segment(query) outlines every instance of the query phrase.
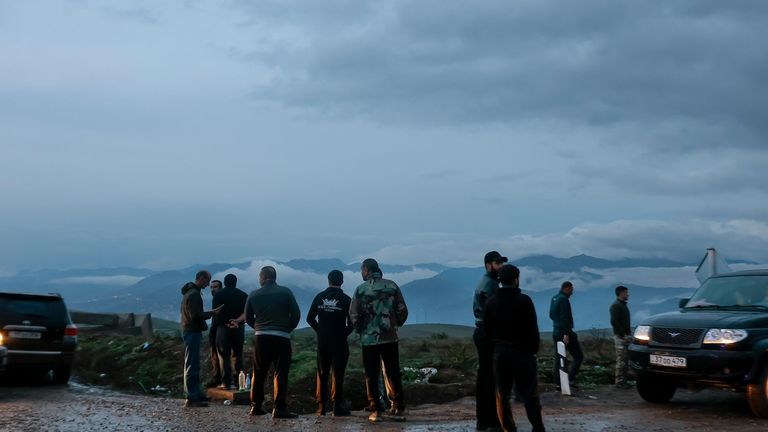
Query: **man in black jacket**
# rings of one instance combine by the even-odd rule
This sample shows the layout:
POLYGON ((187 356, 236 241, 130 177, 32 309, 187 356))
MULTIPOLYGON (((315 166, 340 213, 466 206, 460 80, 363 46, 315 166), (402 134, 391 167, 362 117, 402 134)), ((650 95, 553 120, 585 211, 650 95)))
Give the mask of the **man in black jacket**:
POLYGON ((321 416, 325 414, 328 408, 328 382, 331 369, 333 370, 333 381, 331 387, 330 398, 333 402, 333 416, 345 416, 350 414, 349 410, 343 407, 343 387, 344 375, 349 356, 349 350, 347 338, 354 328, 348 314, 351 298, 342 291, 343 273, 338 270, 332 270, 328 275, 328 288, 317 295, 310 306, 306 321, 317 332, 317 358, 316 397, 318 404, 317 414, 321 416))
POLYGON ((289 412, 287 408, 287 385, 292 353, 290 334, 297 326, 300 319, 300 310, 293 294, 288 288, 276 284, 276 269, 271 266, 264 266, 259 275, 260 288, 251 292, 247 298, 244 317, 248 325, 254 328, 253 346, 254 352, 254 369, 250 394, 251 404, 250 415, 262 415, 266 414, 262 406, 264 398, 264 385, 270 366, 274 365, 274 401, 273 418, 297 418, 296 414, 289 412))
POLYGON ((574 287, 570 281, 564 281, 561 285, 561 289, 559 293, 554 296, 551 301, 549 315, 553 322, 553 331, 552 335, 555 346, 553 373, 553 378, 559 389, 560 382, 559 365, 559 358, 556 350, 557 342, 562 341, 565 345, 567 352, 571 354, 572 358, 568 372, 570 387, 577 387, 574 382, 583 361, 583 352, 579 342, 577 333, 573 330, 574 326, 571 304, 569 299, 573 295, 574 287))
POLYGON ((496 294, 485 303, 484 322, 488 336, 494 341, 494 371, 496 394, 496 410, 498 418, 504 431, 516 431, 509 398, 514 387, 523 398, 527 416, 535 432, 545 432, 541 412, 541 406, 538 393, 536 356, 540 345, 540 339, 535 308, 530 298, 521 292, 519 285, 519 269, 512 265, 504 265, 497 271, 501 285, 496 294))
POLYGON ((185 345, 184 366, 184 393, 186 397, 185 407, 196 407, 207 406, 208 399, 203 393, 200 387, 200 349, 202 334, 207 328, 206 320, 219 312, 220 308, 204 312, 201 291, 210 283, 211 275, 207 270, 201 270, 196 274, 195 282, 189 282, 182 287, 181 292, 183 296, 180 309, 181 317, 182 336, 185 345))
POLYGON ((613 333, 616 356, 615 377, 615 383, 618 388, 630 388, 627 378, 628 359, 627 354, 627 348, 631 340, 630 317, 630 312, 627 305, 629 295, 628 288, 624 286, 619 286, 615 288, 616 299, 610 308, 610 316, 613 333))
POLYGON ((229 390, 238 379, 233 379, 232 358, 236 358, 234 376, 238 375, 243 368, 242 354, 244 338, 244 327, 229 326, 229 321, 237 318, 244 312, 247 294, 236 288, 237 278, 234 274, 227 274, 224 279, 224 288, 217 292, 213 299, 213 308, 223 306, 221 311, 213 320, 217 329, 215 338, 221 376, 220 382, 218 387, 229 390))

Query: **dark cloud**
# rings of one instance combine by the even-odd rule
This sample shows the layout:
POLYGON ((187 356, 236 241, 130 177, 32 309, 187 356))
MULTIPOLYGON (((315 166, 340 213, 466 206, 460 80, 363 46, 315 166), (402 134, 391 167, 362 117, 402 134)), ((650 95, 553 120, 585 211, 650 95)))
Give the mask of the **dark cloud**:
MULTIPOLYGON (((282 34, 270 49, 263 48, 249 58, 276 71, 274 80, 253 90, 253 97, 330 116, 360 116, 382 121, 453 123, 494 122, 509 124, 546 119, 598 126, 624 124, 651 127, 666 122, 712 127, 737 134, 741 139, 732 145, 751 147, 763 146, 768 110, 768 43, 762 35, 768 21, 768 3, 757 1, 732 2, 682 1, 647 4, 605 1, 562 2, 548 1, 524 2, 488 1, 468 4, 436 1, 364 3, 345 1, 323 2, 323 7, 285 7, 283 2, 236 2, 255 27, 270 29, 271 34, 282 34)), ((683 135, 666 147, 723 147, 722 141, 691 144, 683 135)))

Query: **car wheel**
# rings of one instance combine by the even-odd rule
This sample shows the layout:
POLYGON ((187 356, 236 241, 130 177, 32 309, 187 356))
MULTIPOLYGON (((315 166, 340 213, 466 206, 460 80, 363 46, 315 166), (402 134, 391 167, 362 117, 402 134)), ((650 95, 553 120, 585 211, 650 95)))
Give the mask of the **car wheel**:
POLYGON ((746 398, 752 412, 755 415, 762 418, 768 418, 768 367, 765 367, 756 382, 747 385, 746 398))
POLYGON ((677 387, 675 382, 668 379, 659 378, 649 374, 642 373, 637 376, 637 389, 640 396, 646 401, 654 403, 664 403, 669 402, 676 392, 677 387))
POLYGON ((69 381, 71 374, 71 365, 64 365, 56 367, 53 371, 53 382, 56 384, 65 384, 69 381))

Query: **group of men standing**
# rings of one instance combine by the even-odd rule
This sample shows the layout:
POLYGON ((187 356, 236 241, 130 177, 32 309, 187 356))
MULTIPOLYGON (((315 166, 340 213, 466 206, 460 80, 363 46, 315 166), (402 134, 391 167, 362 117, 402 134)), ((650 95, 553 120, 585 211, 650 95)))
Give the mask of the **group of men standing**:
MULTIPOLYGON (((211 344, 214 348, 214 385, 229 389, 243 368, 242 351, 245 322, 253 329, 253 377, 250 390, 250 415, 263 415, 264 385, 270 368, 274 366, 274 418, 296 418, 287 408, 287 385, 292 353, 290 334, 298 325, 301 314, 293 293, 288 288, 277 284, 277 274, 274 267, 264 266, 259 273, 259 287, 248 295, 236 288, 237 278, 232 274, 225 276, 223 289, 219 281, 211 281, 211 274, 204 270, 197 273, 195 280, 184 285, 181 308, 182 336, 185 346, 184 389, 187 407, 206 406, 208 399, 199 388, 199 352, 202 331, 207 329, 205 321, 212 317, 211 344), (200 291, 211 283, 214 308, 204 312, 200 291)), ((320 417, 330 411, 337 416, 350 415, 343 403, 344 374, 349 357, 348 335, 355 331, 360 335, 370 422, 382 421, 379 378, 383 368, 388 396, 392 402, 391 413, 394 420, 404 421, 404 401, 399 361, 399 347, 397 331, 407 320, 408 310, 399 287, 395 282, 385 279, 377 262, 370 258, 363 261, 360 268, 363 283, 356 288, 351 298, 342 291, 343 273, 335 269, 328 274, 328 287, 314 298, 306 318, 307 323, 317 332, 317 374, 316 398, 320 417)), ((520 291, 520 270, 497 251, 490 251, 484 257, 485 273, 474 291, 473 311, 476 325, 473 338, 478 354, 476 401, 477 430, 501 429, 508 431, 516 431, 510 404, 512 390, 524 404, 527 416, 535 432, 545 431, 538 389, 536 356, 540 347, 540 337, 535 307, 530 297, 520 291)), ((549 315, 553 323, 553 343, 563 342, 573 358, 567 373, 572 386, 584 358, 574 326, 570 299, 575 287, 566 280, 551 301, 549 315)), ((631 337, 627 287, 620 286, 615 289, 616 299, 610 308, 616 353, 616 385, 628 388, 626 350, 631 337)), ((558 354, 556 352, 553 378, 559 388, 558 354)))
MULTIPOLYGON (((218 369, 214 366, 214 380, 220 388, 231 388, 234 378, 242 369, 243 322, 253 328, 253 368, 250 392, 250 415, 263 415, 264 386, 269 369, 274 366, 273 418, 296 418, 296 414, 289 411, 287 404, 287 386, 292 354, 290 334, 299 324, 300 309, 291 290, 276 283, 277 273, 273 266, 264 266, 259 273, 259 287, 247 295, 236 288, 236 276, 225 276, 224 289, 204 270, 198 272, 194 282, 187 283, 182 289, 183 298, 181 303, 182 335, 185 346, 184 389, 187 407, 207 406, 208 400, 199 387, 199 356, 201 333, 208 328, 204 320, 213 318, 211 342, 215 345, 218 369), (200 291, 210 284, 215 291, 211 311, 204 311, 200 291), (233 369, 230 362, 233 357, 236 361, 233 369)), ((404 401, 400 371, 397 328, 404 324, 408 316, 408 310, 399 287, 395 282, 383 278, 383 273, 374 259, 363 260, 360 270, 363 280, 351 298, 342 292, 343 273, 336 269, 328 274, 328 288, 315 296, 306 319, 308 323, 317 333, 317 388, 318 416, 331 411, 336 416, 350 415, 349 409, 343 405, 343 388, 344 374, 349 356, 347 337, 353 331, 359 333, 361 342, 370 422, 381 422, 383 408, 379 403, 379 376, 383 368, 392 405, 390 413, 395 421, 404 421, 404 401), (328 382, 332 375, 333 379, 329 393, 328 382)))
MULTIPOLYGON (((540 347, 540 338, 535 308, 529 296, 520 291, 520 271, 516 266, 507 264, 508 259, 495 250, 486 254, 484 260, 485 272, 474 292, 473 310, 476 326, 473 337, 478 353, 478 367, 476 389, 476 430, 516 431, 512 415, 510 398, 514 387, 517 399, 524 403, 527 416, 534 432, 545 431, 538 392, 536 355, 540 347)), ((553 323, 553 343, 563 342, 572 359, 567 370, 570 386, 575 387, 574 381, 583 361, 583 352, 574 325, 570 299, 574 291, 572 282, 566 281, 561 284, 560 291, 551 299, 549 315, 553 323)), ((629 293, 627 287, 619 286, 615 289, 616 299, 610 308, 611 324, 613 329, 616 354, 615 384, 622 389, 631 387, 627 379, 627 347, 631 340, 630 315, 627 303, 629 293)), ((555 349, 553 379, 559 391, 560 387, 559 355, 555 349)))

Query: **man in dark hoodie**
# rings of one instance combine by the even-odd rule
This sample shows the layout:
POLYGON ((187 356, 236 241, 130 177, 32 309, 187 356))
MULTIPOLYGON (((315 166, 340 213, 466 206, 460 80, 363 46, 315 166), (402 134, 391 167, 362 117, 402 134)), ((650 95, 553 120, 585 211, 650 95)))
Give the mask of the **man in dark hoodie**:
POLYGON ((473 302, 473 310, 476 327, 473 334, 473 338, 478 354, 478 366, 476 382, 476 429, 480 431, 499 427, 495 409, 495 396, 493 370, 493 342, 487 335, 483 319, 486 301, 497 293, 498 285, 498 270, 509 260, 497 251, 490 251, 485 255, 484 260, 485 273, 475 288, 473 302))
POLYGON ((343 400, 343 387, 344 375, 349 356, 349 348, 347 338, 353 329, 348 313, 351 300, 341 289, 343 282, 343 273, 338 270, 332 270, 328 275, 328 288, 317 295, 310 306, 306 321, 317 332, 317 358, 316 397, 318 405, 317 415, 324 416, 328 408, 328 381, 332 369, 333 371, 333 380, 330 397, 333 402, 333 416, 345 416, 350 414, 349 410, 342 406, 343 400))
POLYGON ((229 326, 229 321, 235 319, 243 313, 248 295, 236 287, 237 277, 233 274, 227 274, 224 279, 224 288, 218 291, 213 299, 213 308, 222 307, 221 312, 212 319, 216 326, 216 346, 221 374, 221 379, 218 387, 229 391, 237 380, 232 378, 237 375, 243 370, 243 357, 244 327, 229 326), (232 366, 233 356, 235 360, 235 370, 233 375, 232 366))
POLYGON ((247 298, 245 310, 245 322, 254 329, 253 345, 254 353, 254 369, 250 392, 251 406, 249 415, 262 415, 266 414, 262 406, 264 398, 264 384, 271 365, 274 365, 274 401, 273 418, 296 418, 297 414, 287 411, 287 385, 292 353, 290 334, 298 325, 300 318, 300 310, 293 294, 288 288, 276 284, 276 269, 271 266, 264 266, 259 275, 260 288, 252 291, 247 298))
POLYGON ((535 308, 531 298, 521 292, 519 285, 519 269, 512 265, 504 265, 497 271, 501 285, 496 294, 485 303, 484 320, 488 336, 494 341, 494 357, 493 361, 495 382, 496 410, 499 421, 504 431, 516 431, 510 403, 510 395, 514 386, 523 399, 527 416, 534 432, 545 432, 538 392, 536 355, 539 351, 540 339, 535 308))
POLYGON ((210 283, 211 275, 207 270, 201 270, 196 275, 194 282, 189 282, 182 287, 181 292, 183 296, 180 309, 181 317, 182 336, 185 345, 184 368, 184 393, 186 397, 185 407, 196 407, 207 406, 208 399, 203 393, 200 387, 200 349, 202 334, 208 328, 205 321, 219 312, 220 308, 204 312, 201 291, 210 283))

